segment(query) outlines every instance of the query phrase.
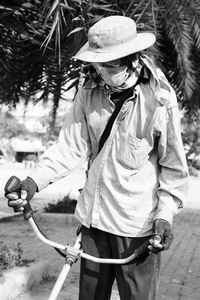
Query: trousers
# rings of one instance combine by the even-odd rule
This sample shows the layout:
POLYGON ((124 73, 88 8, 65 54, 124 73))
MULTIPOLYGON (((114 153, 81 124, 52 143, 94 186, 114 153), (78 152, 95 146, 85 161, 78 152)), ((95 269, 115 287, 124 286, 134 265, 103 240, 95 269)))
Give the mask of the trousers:
MULTIPOLYGON (((160 253, 156 254, 151 254, 123 265, 103 264, 94 263, 81 257, 79 289, 79 300, 109 300, 111 296, 112 288, 115 278, 116 280, 121 300, 155 300, 159 284, 160 270, 160 253)), ((114 235, 91 227, 89 228, 82 226, 81 230, 82 234, 82 247, 84 252, 97 257, 108 258, 124 258, 132 254, 139 246, 150 238, 150 237, 133 238, 114 235)))

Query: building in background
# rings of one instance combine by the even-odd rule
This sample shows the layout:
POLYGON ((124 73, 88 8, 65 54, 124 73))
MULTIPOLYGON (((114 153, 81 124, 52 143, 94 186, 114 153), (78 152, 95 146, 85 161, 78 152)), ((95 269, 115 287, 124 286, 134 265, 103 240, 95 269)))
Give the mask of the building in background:
MULTIPOLYGON (((55 132, 58 133, 61 126, 64 118, 73 104, 74 93, 72 90, 70 93, 68 92, 67 100, 60 100, 56 118, 55 126, 54 130, 54 140, 52 137, 51 132, 50 123, 52 119, 52 107, 53 103, 49 100, 48 102, 44 103, 41 101, 36 104, 34 104, 31 102, 25 105, 23 100, 17 105, 15 109, 11 110, 5 105, 1 105, 0 110, 0 115, 7 112, 16 120, 18 125, 14 125, 14 129, 15 131, 15 126, 19 127, 22 125, 23 130, 21 130, 19 135, 16 127, 16 133, 10 136, 1 134, 0 139, 0 153, 1 161, 5 160, 10 161, 14 161, 25 164, 28 166, 34 166, 37 162, 39 157, 44 151, 48 146, 54 142, 56 137, 55 132)), ((6 126, 4 131, 6 134, 6 126)), ((0 126, 4 126, 2 123, 0 126)))

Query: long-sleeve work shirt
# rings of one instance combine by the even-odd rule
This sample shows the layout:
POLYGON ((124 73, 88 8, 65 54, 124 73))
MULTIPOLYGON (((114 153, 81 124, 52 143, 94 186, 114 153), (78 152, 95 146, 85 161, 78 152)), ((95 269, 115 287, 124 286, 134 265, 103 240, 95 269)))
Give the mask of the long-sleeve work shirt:
POLYGON ((151 77, 149 83, 137 85, 132 96, 126 100, 114 123, 110 135, 98 155, 98 147, 100 138, 109 118, 114 110, 115 106, 111 100, 109 91, 105 87, 94 84, 87 84, 79 89, 71 111, 64 123, 57 143, 47 150, 42 157, 39 166, 30 176, 34 179, 40 191, 50 183, 71 172, 82 164, 90 157, 92 163, 89 170, 87 179, 77 204, 75 215, 80 222, 87 227, 91 226, 109 232, 123 236, 136 237, 146 236, 152 233, 152 224, 154 219, 161 218, 172 222, 173 217, 185 202, 188 180, 187 166, 182 142, 178 107, 175 93, 160 70, 155 68, 148 57, 144 57, 143 62, 151 72, 151 77))

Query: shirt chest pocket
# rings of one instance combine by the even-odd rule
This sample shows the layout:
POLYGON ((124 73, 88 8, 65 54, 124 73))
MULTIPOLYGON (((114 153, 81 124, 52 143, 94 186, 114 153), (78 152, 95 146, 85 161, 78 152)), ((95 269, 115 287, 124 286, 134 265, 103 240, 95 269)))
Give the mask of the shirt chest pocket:
POLYGON ((148 161, 150 153, 152 149, 146 138, 142 139, 137 138, 125 133, 122 136, 121 142, 119 146, 120 148, 119 150, 120 156, 119 160, 124 166, 132 169, 137 169, 141 167, 148 161))

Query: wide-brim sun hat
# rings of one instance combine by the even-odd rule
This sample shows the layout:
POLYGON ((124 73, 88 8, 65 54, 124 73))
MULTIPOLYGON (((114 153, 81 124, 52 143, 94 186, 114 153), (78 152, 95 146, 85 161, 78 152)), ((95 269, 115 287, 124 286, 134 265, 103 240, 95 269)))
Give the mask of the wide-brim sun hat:
POLYGON ((143 32, 137 33, 136 24, 134 20, 128 17, 124 16, 110 16, 102 19, 96 23, 89 29, 88 34, 88 41, 84 45, 73 58, 87 62, 95 63, 106 62, 118 59, 129 55, 146 49, 150 47, 155 43, 156 39, 154 34, 149 32, 143 32))

